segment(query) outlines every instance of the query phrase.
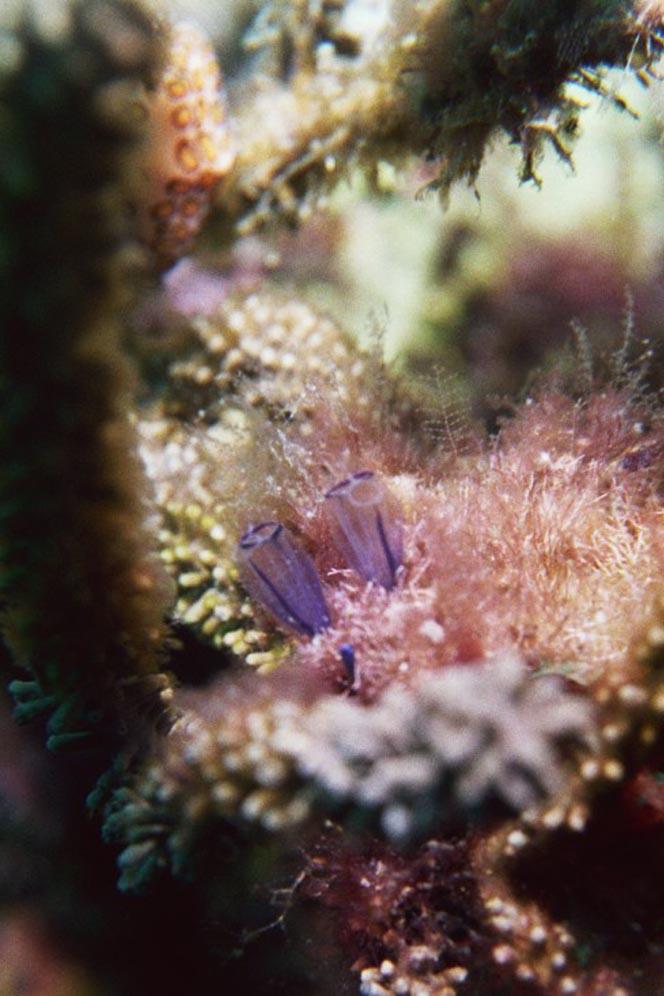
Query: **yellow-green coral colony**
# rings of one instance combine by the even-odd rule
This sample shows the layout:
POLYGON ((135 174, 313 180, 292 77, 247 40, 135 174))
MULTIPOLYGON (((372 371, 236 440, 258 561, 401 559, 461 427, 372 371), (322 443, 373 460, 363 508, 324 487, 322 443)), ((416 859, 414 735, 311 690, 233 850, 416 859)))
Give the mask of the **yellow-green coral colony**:
POLYGON ((362 377, 372 361, 354 350, 335 324, 306 305, 277 292, 261 292, 239 299, 233 296, 217 313, 196 322, 193 354, 172 364, 173 403, 167 396, 143 412, 139 424, 144 462, 155 484, 157 501, 162 511, 160 534, 163 561, 178 581, 177 616, 219 647, 227 647, 259 664, 269 663, 271 639, 254 619, 248 597, 238 585, 234 548, 246 523, 239 520, 232 497, 234 490, 247 486, 242 468, 229 473, 228 464, 245 464, 249 442, 257 424, 251 410, 273 414, 279 420, 285 418, 302 433, 310 432, 311 410, 322 384, 334 384, 334 404, 342 408, 348 405, 368 419, 375 417, 362 377), (210 424, 206 431, 195 423, 201 405, 207 402, 210 424), (209 399, 225 398, 222 409, 209 399))

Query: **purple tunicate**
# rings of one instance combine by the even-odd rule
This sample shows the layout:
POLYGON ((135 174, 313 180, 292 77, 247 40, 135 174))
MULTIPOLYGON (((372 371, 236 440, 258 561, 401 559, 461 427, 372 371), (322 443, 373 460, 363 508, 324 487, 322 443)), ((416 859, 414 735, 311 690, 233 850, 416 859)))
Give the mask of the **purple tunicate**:
POLYGON ((344 643, 339 646, 339 655, 346 671, 346 673, 351 683, 354 683, 356 671, 355 666, 355 653, 353 645, 349 643, 344 643))
POLYGON ((247 530, 238 544, 238 559, 241 571, 241 579, 249 594, 266 608, 276 619, 302 634, 313 636, 330 625, 330 617, 316 569, 308 555, 294 543, 288 531, 279 523, 273 521, 260 524, 247 530))
POLYGON ((390 590, 395 584, 396 572, 403 562, 402 516, 398 501, 380 478, 370 471, 362 471, 339 483, 326 494, 328 508, 335 541, 347 563, 365 580, 374 582, 390 590))

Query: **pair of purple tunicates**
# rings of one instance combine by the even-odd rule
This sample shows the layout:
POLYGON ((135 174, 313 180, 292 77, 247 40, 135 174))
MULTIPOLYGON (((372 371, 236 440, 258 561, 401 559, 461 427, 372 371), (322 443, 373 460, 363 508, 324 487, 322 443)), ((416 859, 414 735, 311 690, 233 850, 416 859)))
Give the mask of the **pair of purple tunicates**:
MULTIPOLYGON (((242 581, 248 592, 280 621, 303 635, 312 636, 329 626, 331 621, 321 584, 313 562, 284 526, 274 520, 249 528, 241 538, 238 553, 242 581)), ((329 521, 334 540, 347 565, 368 582, 373 582, 388 590, 394 586, 397 572, 403 561, 402 515, 398 501, 380 477, 370 471, 362 471, 340 482, 325 495, 329 521)))

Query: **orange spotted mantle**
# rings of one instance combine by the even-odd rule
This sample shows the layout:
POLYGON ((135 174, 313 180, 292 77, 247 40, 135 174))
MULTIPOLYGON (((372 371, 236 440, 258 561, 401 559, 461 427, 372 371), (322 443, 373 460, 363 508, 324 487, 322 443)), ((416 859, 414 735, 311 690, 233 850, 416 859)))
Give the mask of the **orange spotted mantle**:
POLYGON ((179 22, 169 29, 163 68, 154 86, 144 97, 143 106, 147 114, 146 137, 140 164, 140 190, 137 209, 140 236, 153 250, 160 268, 165 269, 190 251, 208 211, 216 186, 230 172, 235 160, 235 150, 226 114, 221 75, 212 46, 202 31, 189 22, 179 22))

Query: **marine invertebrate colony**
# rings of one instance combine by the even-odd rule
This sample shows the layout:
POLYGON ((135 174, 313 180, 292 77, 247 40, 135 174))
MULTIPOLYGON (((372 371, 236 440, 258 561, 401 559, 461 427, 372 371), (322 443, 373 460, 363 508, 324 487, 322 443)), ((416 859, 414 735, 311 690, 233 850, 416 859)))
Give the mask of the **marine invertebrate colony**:
MULTIPOLYGON (((17 894, 39 926, 21 933, 38 950, 40 930, 69 940, 64 972, 106 992, 182 989, 168 949, 155 965, 149 919, 173 912, 198 987, 272 992, 280 953, 266 924, 285 895, 278 921, 315 959, 280 966, 293 992, 354 991, 366 996, 652 996, 664 993, 659 881, 664 851, 661 786, 664 703, 664 557, 662 497, 664 415, 625 348, 613 357, 612 375, 548 373, 491 435, 465 415, 443 446, 444 400, 359 348, 330 316, 256 265, 241 235, 269 220, 302 220, 318 205, 348 155, 370 171, 415 151, 439 158, 434 186, 475 179, 491 136, 501 128, 521 145, 523 177, 533 177, 542 135, 564 156, 578 111, 565 83, 605 91, 601 67, 633 60, 647 74, 661 43, 660 5, 420 2, 365 11, 361 4, 267 3, 248 38, 257 55, 224 92, 212 45, 200 30, 129 0, 69 0, 54 26, 20 3, 0 81, 0 125, 7 150, 0 161, 7 329, 0 367, 3 390, 1 513, 4 668, 20 720, 42 719, 49 748, 74 752, 47 764, 61 791, 50 844, 53 863, 66 868, 50 886, 11 806, 29 807, 43 759, 0 776, 0 868, 17 849, 28 872, 17 894), (123 918, 134 923, 142 968, 114 975, 99 939, 106 928, 129 944, 123 918), (160 283, 157 274, 196 248, 206 218, 206 270, 191 256, 160 283), (95 900, 104 925, 83 940, 82 924, 95 900), (117 855, 120 895, 104 876, 109 854, 117 855), (43 218, 35 240, 26 236, 25 218, 43 218), (67 838, 84 841, 76 870, 67 838)), ((2 897, 11 929, 15 898, 9 886, 2 897)))

